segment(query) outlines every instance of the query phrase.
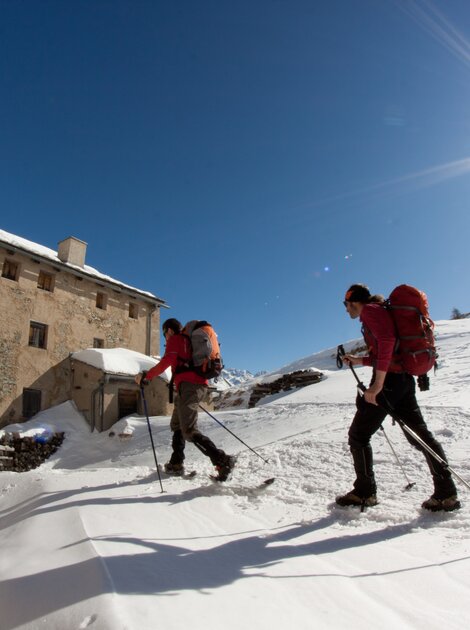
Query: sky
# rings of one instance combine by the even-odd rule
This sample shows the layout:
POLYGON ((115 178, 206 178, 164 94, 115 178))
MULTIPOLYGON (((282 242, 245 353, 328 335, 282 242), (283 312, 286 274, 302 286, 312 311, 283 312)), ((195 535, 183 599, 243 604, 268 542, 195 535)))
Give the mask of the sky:
MULTIPOLYGON (((91 432, 85 419, 70 402, 44 411, 26 423, 7 426, 4 430, 43 440, 56 431, 66 433, 61 447, 40 467, 24 473, 4 471, 0 474, 0 601, 2 630, 156 630, 206 629, 311 630, 397 630, 467 630, 470 616, 470 463, 468 455, 470 444, 470 318, 439 323, 437 335, 442 358, 440 371, 431 376, 431 390, 416 394, 429 426, 444 448, 455 477, 462 509, 447 513, 431 513, 420 507, 432 491, 432 482, 424 457, 410 446, 400 430, 388 417, 384 423, 385 435, 393 446, 399 465, 381 430, 372 438, 379 504, 365 510, 336 507, 334 497, 350 490, 354 475, 347 445, 347 429, 354 414, 355 382, 349 370, 337 370, 331 350, 310 356, 310 365, 321 368, 325 378, 316 384, 262 399, 254 409, 243 407, 215 412, 225 426, 259 454, 250 451, 204 413, 200 415, 199 427, 222 449, 239 455, 231 479, 221 484, 210 481, 211 462, 190 443, 186 449, 185 469, 197 471, 193 479, 162 476, 159 484, 145 418, 132 415, 113 425, 114 434, 91 432), (461 370, 456 387, 456 366, 461 370), (276 478, 269 486, 261 481, 276 478)), ((150 422, 159 465, 167 461, 172 449, 167 417, 151 417, 150 422)), ((357 368, 363 380, 371 368, 357 368)))
POLYGON ((56 250, 58 241, 72 235, 88 243, 86 263, 119 280, 163 298, 171 308, 162 317, 211 320, 218 333, 226 366, 253 371, 273 370, 297 358, 356 337, 358 324, 349 320, 342 304, 345 290, 354 282, 366 282, 374 293, 388 294, 396 284, 412 284, 427 292, 433 319, 447 319, 453 308, 470 312, 467 252, 470 217, 467 206, 470 193, 470 7, 466 0, 331 0, 325 4, 308 0, 240 0, 110 1, 0 0, 0 228, 56 250))

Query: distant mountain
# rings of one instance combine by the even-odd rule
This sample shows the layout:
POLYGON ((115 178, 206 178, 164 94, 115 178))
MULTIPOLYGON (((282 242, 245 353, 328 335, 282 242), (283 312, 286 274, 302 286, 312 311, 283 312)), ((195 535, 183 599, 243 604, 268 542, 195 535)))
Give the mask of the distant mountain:
POLYGON ((250 372, 246 370, 231 368, 225 368, 222 372, 222 376, 218 379, 217 388, 220 389, 225 389, 231 387, 238 387, 253 379, 254 375, 250 372))
MULTIPOLYGON (((281 374, 287 374, 298 370, 317 369, 321 371, 328 370, 337 370, 336 359, 337 351, 337 347, 333 347, 304 357, 290 363, 269 373, 269 376, 281 374)), ((354 354, 365 350, 363 339, 356 339, 344 343, 344 350, 354 354)))

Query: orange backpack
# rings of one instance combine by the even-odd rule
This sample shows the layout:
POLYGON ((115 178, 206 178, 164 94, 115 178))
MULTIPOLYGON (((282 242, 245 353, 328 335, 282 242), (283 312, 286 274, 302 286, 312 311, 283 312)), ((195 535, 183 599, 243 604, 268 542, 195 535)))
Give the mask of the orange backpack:
POLYGON ((217 336, 211 324, 204 320, 190 320, 184 327, 182 333, 188 336, 191 342, 192 354, 192 358, 188 368, 204 378, 209 379, 217 378, 221 373, 224 366, 220 352, 220 348, 217 336))

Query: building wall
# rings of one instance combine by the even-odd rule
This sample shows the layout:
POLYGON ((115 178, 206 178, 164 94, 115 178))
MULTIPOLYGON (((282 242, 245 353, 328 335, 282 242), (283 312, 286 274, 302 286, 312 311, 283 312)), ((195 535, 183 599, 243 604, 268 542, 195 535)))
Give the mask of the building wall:
POLYGON ((0 246, 0 426, 23 419, 23 388, 42 389, 41 410, 70 398, 70 382, 69 365, 64 362, 71 352, 93 347, 95 339, 101 339, 104 348, 123 347, 148 354, 147 333, 149 319, 151 328, 150 354, 159 354, 159 309, 151 303, 126 294, 125 290, 114 290, 91 279, 83 279, 44 261, 36 261, 33 252, 30 256, 7 250, 0 246), (31 321, 47 325, 46 348, 31 347, 29 343, 31 321), (20 267, 16 281, 2 276, 5 260, 13 262, 20 267), (40 271, 52 275, 52 292, 37 287, 40 271), (106 309, 97 308, 97 292, 105 295, 106 309), (135 318, 129 316, 129 303, 134 303, 136 309, 135 318))

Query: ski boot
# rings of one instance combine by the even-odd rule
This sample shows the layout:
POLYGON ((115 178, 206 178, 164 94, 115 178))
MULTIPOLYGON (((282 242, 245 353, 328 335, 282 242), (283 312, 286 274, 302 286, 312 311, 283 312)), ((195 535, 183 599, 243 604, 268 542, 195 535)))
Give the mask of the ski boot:
POLYGON ((214 475, 214 480, 221 482, 223 482, 227 480, 236 464, 236 457, 227 455, 223 463, 216 465, 217 475, 214 475))

